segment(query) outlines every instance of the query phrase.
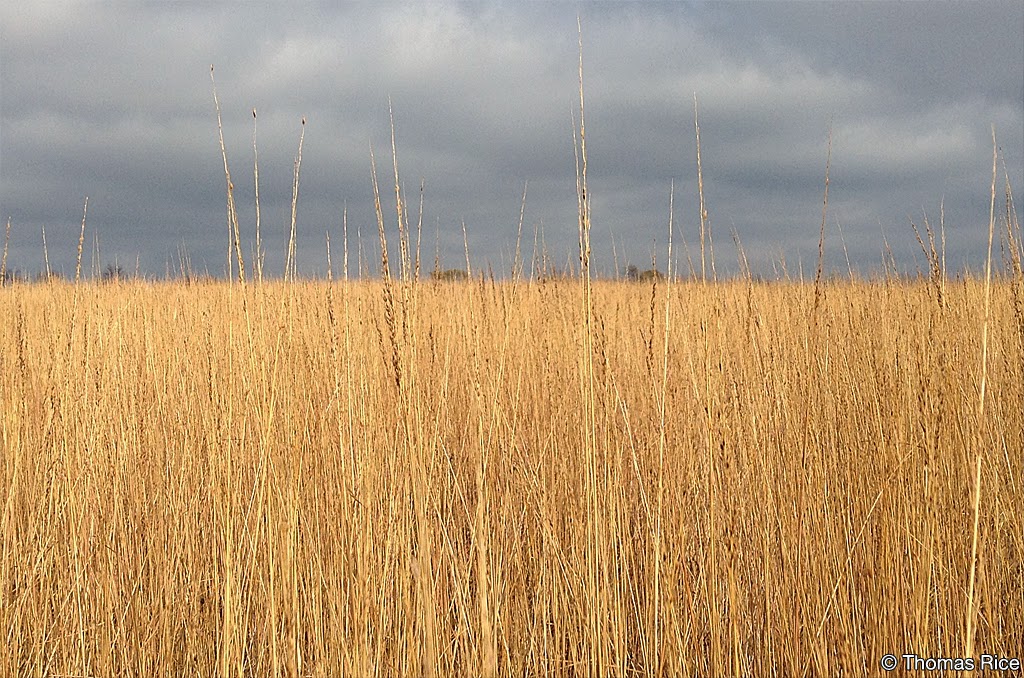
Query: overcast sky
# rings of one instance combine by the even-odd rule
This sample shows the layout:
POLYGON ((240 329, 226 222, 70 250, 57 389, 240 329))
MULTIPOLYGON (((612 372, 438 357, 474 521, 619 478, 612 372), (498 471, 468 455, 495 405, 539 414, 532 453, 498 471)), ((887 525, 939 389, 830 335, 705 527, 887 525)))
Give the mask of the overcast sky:
POLYGON ((987 235, 993 123, 1013 190, 1024 191, 1024 2, 840 2, 362 3, 32 2, 0 0, 0 216, 12 221, 8 267, 34 273, 43 268, 41 229, 45 227, 51 268, 72 276, 84 199, 89 196, 85 267, 98 237, 101 267, 112 262, 162 277, 186 250, 195 269, 223 276, 227 243, 225 184, 210 75, 213 63, 247 264, 251 261, 254 229, 252 108, 257 108, 261 217, 267 272, 281 274, 290 215, 293 164, 305 115, 297 220, 299 270, 306 275, 326 274, 325 231, 330 230, 335 271, 342 265, 342 214, 347 204, 352 268, 361 231, 364 256, 376 270, 378 256, 370 167, 370 144, 376 152, 388 230, 396 231, 388 106, 392 103, 400 173, 414 224, 424 181, 423 256, 429 269, 439 248, 442 267, 464 266, 462 225, 465 221, 473 265, 509 269, 525 188, 524 249, 528 263, 537 231, 558 263, 575 257, 577 234, 572 115, 578 114, 577 14, 582 22, 588 160, 595 267, 610 274, 615 260, 648 269, 654 252, 663 270, 673 181, 676 255, 686 270, 684 243, 699 258, 699 224, 693 96, 698 97, 705 196, 720 274, 736 270, 735 232, 755 269, 770 275, 785 263, 791 273, 815 269, 829 126, 833 135, 826 249, 830 268, 846 272, 840 229, 854 267, 879 271, 886 238, 903 269, 914 271, 921 257, 909 222, 938 221, 944 200, 948 267, 982 262, 987 235))

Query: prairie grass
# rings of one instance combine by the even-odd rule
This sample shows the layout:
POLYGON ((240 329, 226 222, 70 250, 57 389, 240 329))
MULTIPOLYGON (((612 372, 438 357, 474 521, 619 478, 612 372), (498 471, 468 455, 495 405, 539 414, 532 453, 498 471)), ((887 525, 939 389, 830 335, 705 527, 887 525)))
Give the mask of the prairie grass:
POLYGON ((949 281, 939 302, 928 282, 715 283, 647 284, 592 281, 589 310, 580 307, 580 281, 271 283, 256 285, 153 283, 15 285, 0 289, 0 497, 3 501, 0 592, 0 676, 679 675, 854 675, 877 672, 881 655, 959 656, 966 646, 975 515, 978 520, 973 596, 975 651, 1017 657, 1024 642, 1024 342, 1013 283, 997 277, 990 288, 985 416, 978 420, 984 280, 949 281))

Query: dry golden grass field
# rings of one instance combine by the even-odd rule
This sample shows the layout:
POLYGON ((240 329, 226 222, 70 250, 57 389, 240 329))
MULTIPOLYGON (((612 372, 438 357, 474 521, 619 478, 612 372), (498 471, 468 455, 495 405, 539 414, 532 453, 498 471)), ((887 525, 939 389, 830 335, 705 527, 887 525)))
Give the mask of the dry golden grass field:
POLYGON ((0 676, 583 676, 696 675, 815 676, 879 674, 882 655, 1020 657, 1024 644, 1024 327, 1019 280, 993 279, 987 326, 984 280, 859 282, 787 283, 593 283, 590 307, 581 281, 199 284, 142 282, 18 285, 0 289, 0 498, 3 502, 0 585, 0 676))

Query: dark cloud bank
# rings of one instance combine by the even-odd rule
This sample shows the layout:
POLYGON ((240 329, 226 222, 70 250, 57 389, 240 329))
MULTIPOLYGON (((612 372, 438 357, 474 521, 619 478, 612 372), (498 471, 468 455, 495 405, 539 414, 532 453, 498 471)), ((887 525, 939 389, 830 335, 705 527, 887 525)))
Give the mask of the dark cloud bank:
POLYGON ((1024 169, 1024 4, 1008 3, 719 3, 345 4, 52 3, 26 6, 3 0, 0 28, 0 212, 13 223, 8 265, 34 272, 42 268, 41 228, 46 228, 51 267, 72 274, 83 200, 89 195, 88 232, 98 236, 101 261, 162 276, 186 248, 195 268, 222 276, 227 242, 224 179, 208 68, 214 64, 245 246, 252 243, 252 107, 258 108, 261 212, 268 271, 278 275, 283 267, 293 168, 302 117, 306 117, 297 226, 300 272, 312 276, 326 273, 324 231, 331 230, 335 262, 340 259, 343 214, 346 210, 353 267, 359 247, 375 269, 377 253, 370 172, 370 146, 376 153, 389 228, 395 224, 388 105, 394 113, 400 171, 414 221, 424 181, 423 255, 432 265, 436 248, 445 267, 463 262, 462 221, 475 263, 506 271, 511 264, 524 185, 528 184, 523 231, 528 256, 538 231, 555 261, 571 260, 577 238, 572 117, 578 107, 576 17, 583 25, 587 143, 597 268, 611 273, 614 257, 646 267, 656 252, 663 267, 673 181, 677 252, 685 269, 682 240, 696 256, 698 226, 693 97, 698 94, 705 191, 721 273, 736 270, 735 232, 754 268, 770 275, 785 261, 791 273, 816 259, 828 131, 833 126, 828 242, 830 268, 846 271, 839 226, 853 265, 865 272, 880 269, 885 237, 904 270, 914 271, 917 246, 909 221, 945 219, 949 268, 977 265, 984 257, 991 176, 991 125, 995 125, 1009 180, 1020 191, 1024 169))

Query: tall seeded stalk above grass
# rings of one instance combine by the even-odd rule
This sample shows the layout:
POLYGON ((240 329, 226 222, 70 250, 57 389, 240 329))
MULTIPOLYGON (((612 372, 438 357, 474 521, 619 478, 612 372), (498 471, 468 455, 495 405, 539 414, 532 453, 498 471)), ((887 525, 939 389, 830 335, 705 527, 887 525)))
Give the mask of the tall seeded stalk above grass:
POLYGON ((45 225, 41 227, 42 248, 44 263, 45 278, 47 282, 52 282, 52 274, 49 261, 47 242, 46 240, 45 225))
POLYGON ((7 280, 7 257, 10 237, 11 223, 11 218, 8 217, 5 228, 4 243, 2 258, 0 258, 0 286, 6 285, 7 280))
POLYGON ((701 281, 706 284, 706 263, 705 246, 708 215, 704 200, 703 181, 703 176, 701 158, 700 133, 698 114, 698 101, 696 91, 694 94, 694 111, 696 146, 696 154, 698 186, 699 208, 699 217, 700 229, 699 233, 701 256, 701 281))
POLYGON ((229 243, 227 253, 227 275, 229 280, 233 279, 233 266, 231 258, 232 244, 237 258, 238 274, 239 283, 245 283, 245 271, 242 256, 239 226, 237 212, 234 199, 234 187, 230 174, 224 141, 221 114, 214 76, 214 65, 210 66, 210 74, 217 119, 219 139, 223 162, 226 182, 227 209, 229 236, 229 243))
POLYGON ((608 564, 605 559, 604 524, 600 499, 603 494, 598 480, 604 477, 599 468, 596 433, 593 316, 590 262, 590 197, 587 191, 587 166, 583 69, 583 53, 581 21, 578 16, 579 55, 579 122, 577 142, 575 123, 573 132, 576 157, 580 261, 580 284, 582 295, 582 337, 580 363, 581 444, 586 472, 584 490, 586 499, 587 569, 586 589, 588 614, 588 671, 596 675, 604 674, 607 665, 606 644, 607 633, 608 591, 601 583, 606 577, 608 564))
POLYGON ((415 310, 420 289, 415 278, 409 247, 409 235, 399 173, 393 114, 389 103, 397 224, 400 250, 399 277, 397 282, 391 272, 374 153, 370 148, 372 184, 381 250, 381 272, 383 287, 384 320, 388 341, 380 336, 382 354, 389 355, 396 410, 400 421, 391 462, 399 471, 403 497, 413 514, 407 515, 416 556, 412 563, 413 601, 408 603, 407 612, 417 621, 410 651, 419 675, 432 676, 437 675, 438 651, 435 623, 436 608, 434 594, 433 522, 427 509, 432 492, 429 479, 429 466, 436 453, 436 439, 428 434, 423 401, 420 396, 419 363, 419 337, 415 310))
POLYGON ((815 295, 814 308, 815 319, 817 323, 818 311, 824 291, 822 287, 822 280, 824 265, 825 241, 825 230, 827 217, 828 195, 830 180, 830 175, 832 147, 832 127, 830 123, 828 138, 826 166, 824 184, 823 206, 818 248, 818 258, 814 286, 815 295))
POLYGON ((300 173, 306 118, 302 116, 301 123, 301 130, 297 153, 294 161, 293 170, 292 198, 291 203, 289 236, 287 248, 287 255, 285 265, 285 281, 294 282, 297 277, 296 242, 296 223, 300 173))
POLYGON ((80 236, 78 241, 78 245, 76 262, 75 283, 78 284, 80 279, 81 269, 81 263, 84 240, 84 236, 86 223, 86 219, 88 204, 88 197, 86 197, 83 209, 83 216, 81 224, 80 236))
POLYGON ((259 183, 258 154, 256 130, 257 112, 257 108, 252 108, 253 122, 253 142, 254 176, 255 214, 255 250, 253 254, 253 278, 258 282, 262 283, 263 279, 263 269, 265 257, 265 253, 262 245, 260 227, 261 217, 259 195, 259 183))

